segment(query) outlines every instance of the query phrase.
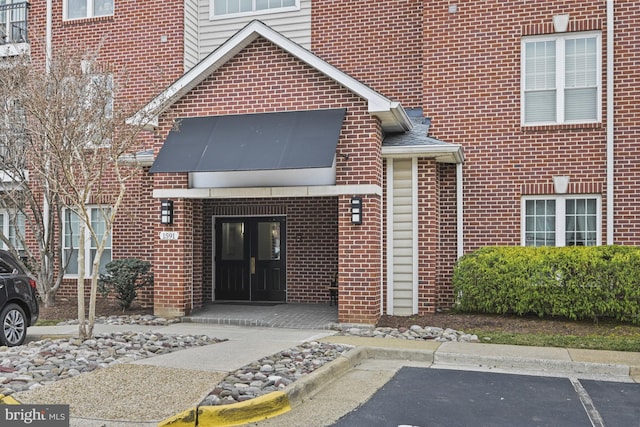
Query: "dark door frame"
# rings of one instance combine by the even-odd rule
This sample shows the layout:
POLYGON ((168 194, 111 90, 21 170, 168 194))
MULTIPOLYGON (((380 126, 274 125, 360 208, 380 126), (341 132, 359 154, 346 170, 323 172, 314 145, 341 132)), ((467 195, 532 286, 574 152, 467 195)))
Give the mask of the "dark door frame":
POLYGON ((249 302, 266 301, 286 302, 286 217, 281 215, 271 215, 267 216, 212 216, 213 234, 212 244, 213 256, 213 295, 215 301, 245 301, 249 302), (235 241, 235 246, 229 244, 230 239, 235 241), (226 243, 223 251, 223 238, 226 243), (241 240, 241 247, 237 246, 241 240))

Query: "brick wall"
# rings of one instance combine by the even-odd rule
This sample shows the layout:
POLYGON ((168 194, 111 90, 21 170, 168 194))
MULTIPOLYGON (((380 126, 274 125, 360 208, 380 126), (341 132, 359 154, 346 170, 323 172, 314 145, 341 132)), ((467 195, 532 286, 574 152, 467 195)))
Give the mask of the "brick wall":
POLYGON ((436 279, 437 299, 435 308, 443 310, 450 309, 454 303, 454 294, 451 281, 452 273, 457 257, 457 216, 456 165, 441 163, 437 165, 437 171, 439 186, 439 207, 438 242, 436 268, 437 268, 436 279))
POLYGON ((353 0, 338 2, 331 0, 313 0, 312 5, 312 51, 323 59, 393 100, 401 102, 405 108, 416 108, 422 106, 422 88, 420 80, 423 67, 422 56, 423 42, 421 38, 422 31, 423 9, 427 12, 430 7, 422 7, 425 2, 418 0, 397 0, 389 1, 353 0))
POLYGON ((640 223, 638 216, 637 200, 640 199, 640 125, 640 112, 638 108, 640 97, 640 54, 638 50, 640 43, 640 33, 636 30, 640 24, 640 8, 637 1, 627 0, 616 0, 615 5, 615 16, 616 14, 614 44, 615 66, 614 72, 615 86, 615 117, 614 121, 615 131, 615 162, 616 166, 614 194, 614 240, 616 244, 640 245, 640 223))
MULTIPOLYGON (((142 106, 162 89, 182 74, 183 68, 183 2, 174 2, 169 6, 165 0, 147 0, 143 3, 133 0, 116 0, 113 16, 63 21, 62 1, 53 1, 52 28, 54 50, 62 48, 95 54, 100 63, 107 65, 120 77, 119 83, 124 89, 123 98, 119 102, 132 102, 142 106), (162 36, 166 36, 166 42, 162 41, 162 36)), ((37 61, 43 61, 45 50, 44 44, 46 27, 46 1, 33 1, 30 6, 29 15, 29 36, 32 48, 32 56, 37 61)))
MULTIPOLYGON (((170 130, 174 119, 183 117, 339 108, 347 109, 336 152, 349 156, 338 156, 336 180, 339 185, 358 184, 382 184, 381 140, 382 136, 378 121, 369 114, 366 102, 320 73, 263 39, 258 38, 172 106, 161 120, 160 137, 155 148, 159 150, 164 137, 170 130)), ((341 196, 337 202, 335 198, 235 201, 206 201, 203 217, 205 247, 213 243, 207 237, 210 232, 210 212, 223 206, 230 208, 241 206, 247 212, 262 205, 286 206, 288 241, 288 302, 315 302, 328 300, 327 286, 336 270, 340 271, 340 320, 373 322, 381 312, 379 299, 381 274, 380 241, 380 199, 373 197, 367 210, 371 216, 367 226, 353 228, 346 203, 351 197, 341 196)), ((186 174, 159 174, 155 179, 155 188, 187 188, 186 174)), ((203 299, 210 298, 211 265, 205 248, 203 261, 203 299)), ((155 259, 167 264, 169 258, 161 260, 155 259)))
POLYGON ((382 197, 369 195, 362 197, 363 222, 360 226, 352 224, 350 214, 350 196, 340 196, 338 204, 338 218, 339 234, 338 239, 339 279, 339 321, 349 323, 375 323, 380 316, 382 308, 381 304, 382 290, 382 245, 381 241, 382 211, 382 197))
POLYGON ((202 234, 194 228, 202 223, 197 221, 202 218, 198 213, 198 202, 190 199, 174 199, 174 224, 168 225, 156 224, 156 236, 162 231, 170 231, 179 233, 178 240, 164 240, 156 239, 154 250, 154 313, 161 316, 174 317, 190 313, 194 303, 202 303, 195 298, 197 293, 194 288, 194 280, 201 277, 202 265, 200 252, 197 257, 194 256, 195 250, 201 249, 194 239, 202 234))
MULTIPOLYGON (((151 0, 142 3, 132 0, 116 0, 114 16, 70 21, 63 21, 62 2, 53 2, 52 38, 54 54, 66 49, 72 54, 86 53, 96 57, 98 63, 112 72, 119 90, 115 108, 130 112, 141 107, 158 92, 182 74, 183 66, 183 26, 182 3, 177 2, 169 7, 165 1, 151 0), (166 43, 160 39, 166 35, 166 43)), ((159 202, 151 197, 152 180, 145 169, 135 180, 129 180, 125 201, 118 214, 113 235, 113 258, 133 257, 153 261, 153 244, 155 240, 155 226, 159 220, 159 202)), ((29 36, 33 61, 43 66, 45 50, 46 1, 37 1, 30 4, 29 17, 29 36)), ((60 298, 75 298, 76 290, 75 280, 65 280, 58 294, 60 298)), ((136 302, 149 307, 153 301, 152 290, 141 290, 136 302)), ((114 181, 105 180, 107 194, 114 181)), ((144 137, 150 147, 153 143, 153 138, 144 137)))
MULTIPOLYGON (((464 145, 466 160, 464 167, 465 252, 487 245, 520 245, 520 204, 523 184, 549 185, 554 175, 569 175, 573 184, 580 186, 603 185, 605 178, 605 124, 582 126, 550 126, 535 128, 520 128, 520 56, 522 35, 549 31, 553 14, 570 13, 570 29, 603 29, 604 46, 605 1, 510 2, 496 1, 458 2, 457 13, 449 13, 449 1, 436 1, 431 4, 428 14, 430 25, 424 27, 424 39, 430 41, 424 51, 425 68, 423 75, 425 114, 434 118, 430 134, 447 142, 464 145)), ((448 301, 451 297, 442 295, 440 300, 448 301)), ((452 227, 443 223, 445 229, 452 227)))
POLYGON ((418 248, 419 256, 418 275, 419 279, 418 286, 418 314, 435 313, 437 296, 436 283, 436 268, 439 257, 438 251, 440 212, 440 182, 437 170, 437 163, 432 159, 421 159, 418 164, 418 248))

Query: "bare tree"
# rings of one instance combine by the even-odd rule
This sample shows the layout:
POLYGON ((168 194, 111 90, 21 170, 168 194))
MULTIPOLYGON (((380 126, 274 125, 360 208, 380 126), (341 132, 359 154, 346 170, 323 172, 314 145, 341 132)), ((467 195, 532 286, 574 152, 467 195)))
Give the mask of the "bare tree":
POLYGON ((42 149, 42 132, 30 134, 25 110, 31 106, 27 103, 30 99, 28 81, 32 76, 32 69, 27 57, 3 58, 3 65, 0 69, 0 177, 0 239, 8 249, 31 271, 36 275, 39 294, 46 307, 54 303, 56 294, 62 282, 65 266, 56 237, 55 230, 60 228, 60 203, 58 194, 49 187, 44 177, 54 178, 53 171, 39 168, 48 163, 47 157, 49 153, 42 149), (28 245, 26 236, 30 236, 28 245))
MULTIPOLYGON (((11 79, 11 87, 7 88, 7 94, 20 109, 21 122, 17 132, 26 144, 21 158, 27 162, 24 174, 11 182, 18 195, 25 195, 24 188, 29 188, 30 201, 16 197, 10 200, 31 221, 38 222, 34 229, 40 252, 33 256, 56 261, 57 281, 49 281, 44 293, 57 291, 62 272, 77 266, 77 282, 79 333, 81 338, 92 337, 95 320, 95 307, 102 256, 110 240, 114 222, 127 190, 127 184, 141 172, 135 161, 135 153, 143 149, 143 120, 134 125, 126 123, 134 110, 123 98, 116 105, 120 89, 116 81, 125 82, 124 73, 118 76, 104 64, 100 64, 91 54, 76 55, 60 49, 51 59, 48 73, 25 58, 18 59, 1 73, 20 73, 11 79), (90 277, 88 314, 85 301, 85 280, 90 277), (89 271, 85 269, 85 252, 91 255, 89 271)), ((11 245, 11 236, 4 236, 3 241, 11 245)), ((53 272, 46 269, 47 280, 53 272)))

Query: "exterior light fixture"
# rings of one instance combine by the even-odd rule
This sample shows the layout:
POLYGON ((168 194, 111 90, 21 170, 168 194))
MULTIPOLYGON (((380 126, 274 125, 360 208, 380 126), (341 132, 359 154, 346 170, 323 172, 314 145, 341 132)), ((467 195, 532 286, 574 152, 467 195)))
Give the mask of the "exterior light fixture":
POLYGON ((161 200, 161 224, 168 225, 173 224, 174 216, 174 209, 172 200, 161 200))
POLYGON ((351 197, 351 220, 352 224, 356 224, 357 225, 362 224, 362 197, 351 197))

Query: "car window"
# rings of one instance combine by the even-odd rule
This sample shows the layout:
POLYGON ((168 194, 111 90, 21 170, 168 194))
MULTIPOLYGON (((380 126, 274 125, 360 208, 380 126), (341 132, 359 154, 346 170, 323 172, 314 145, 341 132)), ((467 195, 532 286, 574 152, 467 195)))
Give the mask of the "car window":
POLYGON ((14 270, 14 267, 9 264, 3 259, 0 258, 0 274, 12 274, 14 270))

